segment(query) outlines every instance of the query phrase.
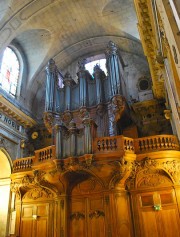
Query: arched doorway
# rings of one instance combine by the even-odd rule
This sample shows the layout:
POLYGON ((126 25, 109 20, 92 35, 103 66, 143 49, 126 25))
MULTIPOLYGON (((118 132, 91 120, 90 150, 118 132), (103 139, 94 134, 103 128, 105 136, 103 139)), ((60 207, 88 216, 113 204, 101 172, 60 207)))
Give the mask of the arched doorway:
POLYGON ((9 157, 3 149, 1 149, 0 152, 0 194, 0 233, 0 237, 4 237, 8 235, 9 234, 10 216, 9 209, 10 211, 11 197, 10 184, 11 166, 9 157))

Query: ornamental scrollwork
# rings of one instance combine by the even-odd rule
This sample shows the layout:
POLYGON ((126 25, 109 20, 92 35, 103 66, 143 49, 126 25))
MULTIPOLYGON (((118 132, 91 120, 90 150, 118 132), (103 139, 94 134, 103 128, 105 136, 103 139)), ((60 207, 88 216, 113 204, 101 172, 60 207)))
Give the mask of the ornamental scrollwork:
POLYGON ((24 195, 23 199, 31 199, 36 200, 42 198, 53 198, 53 194, 48 190, 44 188, 37 188, 33 189, 29 191, 24 195))
POLYGON ((167 161, 162 163, 163 168, 172 176, 175 182, 180 183, 180 161, 174 160, 170 161, 167 161))
POLYGON ((85 214, 80 212, 75 212, 70 215, 70 219, 73 220, 75 219, 76 220, 84 219, 85 218, 85 214))
POLYGON ((133 163, 132 161, 128 161, 123 158, 125 157, 120 158, 122 159, 112 162, 110 162, 109 165, 112 165, 116 167, 114 171, 112 173, 112 178, 110 182, 110 188, 114 188, 116 185, 116 184, 120 183, 123 184, 128 178, 131 173, 133 165, 133 163))
POLYGON ((112 107, 113 113, 115 117, 115 121, 118 121, 121 117, 122 114, 125 109, 125 102, 123 97, 121 96, 114 96, 112 100, 112 107))
POLYGON ((96 210, 92 212, 89 214, 89 216, 91 219, 94 218, 104 217, 105 215, 106 214, 102 211, 100 210, 96 210))

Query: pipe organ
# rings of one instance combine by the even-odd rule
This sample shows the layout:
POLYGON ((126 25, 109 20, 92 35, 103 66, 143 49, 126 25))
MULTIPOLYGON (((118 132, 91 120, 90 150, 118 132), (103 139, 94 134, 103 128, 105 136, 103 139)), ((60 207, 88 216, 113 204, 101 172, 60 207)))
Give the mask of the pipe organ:
POLYGON ((50 60, 46 69, 47 73, 46 98, 44 117, 45 126, 53 136, 53 144, 47 147, 36 150, 33 156, 18 159, 14 161, 13 166, 11 189, 16 195, 16 221, 15 236, 26 237, 33 237, 37 236, 46 237, 137 237, 180 236, 179 226, 180 222, 179 213, 180 195, 179 176, 180 178, 179 144, 176 136, 165 134, 148 135, 155 131, 155 123, 164 123, 162 118, 163 108, 158 101, 150 101, 135 103, 130 108, 127 102, 126 93, 126 80, 123 62, 117 46, 110 41, 106 51, 108 76, 104 73, 98 65, 95 66, 93 76, 85 69, 85 60, 79 61, 79 68, 77 73, 78 81, 74 81, 69 73, 64 74, 62 87, 59 79, 60 75, 54 60, 50 60), (137 132, 138 122, 142 132, 149 134, 139 137, 137 132), (132 119, 136 114, 136 120, 132 119))

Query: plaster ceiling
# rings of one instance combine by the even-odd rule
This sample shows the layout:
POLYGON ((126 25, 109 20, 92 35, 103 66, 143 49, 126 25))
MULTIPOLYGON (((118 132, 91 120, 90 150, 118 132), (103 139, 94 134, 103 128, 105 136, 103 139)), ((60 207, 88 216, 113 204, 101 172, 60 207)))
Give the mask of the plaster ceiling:
POLYGON ((41 79, 46 65, 50 58, 54 58, 58 67, 62 70, 78 58, 97 53, 103 53, 109 40, 114 40, 123 51, 132 52, 143 55, 136 24, 137 22, 133 0, 46 0, 0 0, 0 7, 1 11, 0 18, 0 52, 13 40, 17 42, 23 48, 28 64, 28 74, 27 93, 32 98, 39 85, 41 79), (30 84, 33 89, 29 88, 30 84))

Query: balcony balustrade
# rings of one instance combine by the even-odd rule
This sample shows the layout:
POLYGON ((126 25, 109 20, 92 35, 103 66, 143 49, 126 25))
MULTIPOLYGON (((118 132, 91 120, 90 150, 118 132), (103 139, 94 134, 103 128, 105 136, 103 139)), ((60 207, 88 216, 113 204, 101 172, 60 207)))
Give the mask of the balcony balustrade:
MULTIPOLYGON (((97 156, 103 154, 108 156, 108 154, 113 153, 126 152, 134 154, 140 154, 168 150, 175 150, 179 151, 180 149, 179 143, 177 137, 172 135, 155 135, 157 136, 152 136, 134 139, 122 136, 106 137, 95 138, 93 142, 93 154, 97 156)), ((26 170, 31 170, 31 168, 39 163, 45 162, 56 158, 55 151, 55 145, 49 146, 45 148, 35 151, 35 156, 23 158, 18 159, 13 162, 13 172, 18 172, 26 170)))

